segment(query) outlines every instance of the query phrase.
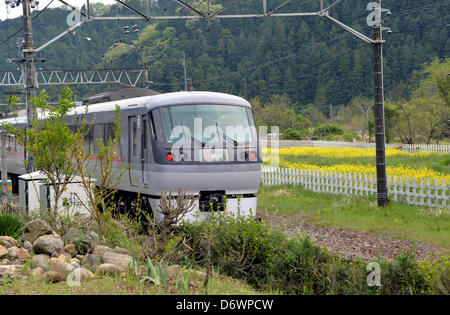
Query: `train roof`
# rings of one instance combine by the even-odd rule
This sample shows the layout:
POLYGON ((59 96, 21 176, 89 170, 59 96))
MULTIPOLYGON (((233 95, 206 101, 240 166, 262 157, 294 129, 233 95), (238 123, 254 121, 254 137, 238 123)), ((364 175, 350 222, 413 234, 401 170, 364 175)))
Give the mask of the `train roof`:
MULTIPOLYGON (((251 107, 250 103, 241 97, 223 93, 200 91, 190 91, 188 92, 183 91, 179 92, 176 92, 160 94, 149 96, 144 96, 95 104, 88 106, 89 112, 97 112, 113 110, 116 104, 122 109, 126 109, 132 107, 145 107, 149 110, 161 106, 179 105, 198 104, 221 104, 251 107)), ((83 105, 80 111, 80 107, 73 110, 80 114, 86 109, 83 105)))
MULTIPOLYGON (((251 107, 250 103, 241 97, 223 93, 202 91, 183 91, 177 92, 167 93, 149 96, 145 96, 94 104, 88 106, 88 113, 95 113, 114 110, 116 104, 122 109, 145 107, 149 110, 161 106, 177 105, 200 104, 219 104, 251 107)), ((26 124, 26 115, 0 120, 0 123, 7 122, 11 124, 26 124)), ((69 116, 85 113, 86 106, 80 106, 73 109, 69 114, 69 116)), ((42 117, 42 113, 38 115, 42 117)))

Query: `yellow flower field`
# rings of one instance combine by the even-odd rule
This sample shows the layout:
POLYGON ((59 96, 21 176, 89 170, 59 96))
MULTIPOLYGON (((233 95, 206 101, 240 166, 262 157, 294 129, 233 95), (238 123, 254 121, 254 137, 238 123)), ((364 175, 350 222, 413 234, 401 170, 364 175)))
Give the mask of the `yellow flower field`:
MULTIPOLYGON (((375 149, 343 148, 324 148, 302 147, 295 147, 291 148, 282 148, 278 150, 279 158, 279 166, 288 168, 324 171, 369 174, 376 175, 375 156, 375 149), (352 163, 343 161, 344 158, 353 159, 352 163), (316 161, 319 160, 321 165, 315 164, 308 160, 316 161), (368 165, 365 161, 371 161, 368 165), (361 158, 361 162, 356 158, 361 158), (336 161, 332 159, 342 159, 336 161), (373 158, 373 161, 369 158, 373 158)), ((404 163, 393 165, 389 165, 390 159, 396 158, 398 160, 404 158, 406 162, 411 158, 419 158, 433 155, 444 156, 450 156, 445 153, 423 152, 417 152, 411 153, 392 148, 386 149, 387 169, 388 176, 400 176, 404 178, 407 176, 409 180, 413 177, 417 180, 420 178, 429 178, 433 181, 435 178, 440 184, 443 179, 447 185, 450 180, 450 174, 439 172, 427 167, 413 167, 404 163)), ((277 153, 272 149, 263 149, 267 162, 270 163, 270 153, 277 153)))
MULTIPOLYGON (((315 156, 329 158, 343 158, 366 157, 375 157, 375 149, 346 148, 333 148, 311 147, 293 147, 289 148, 284 148, 278 149, 278 154, 284 156, 315 156)), ((437 153, 432 152, 417 152, 411 153, 400 150, 396 148, 386 148, 386 157, 395 156, 409 156, 413 155, 418 156, 425 156, 435 154, 437 153)), ((276 152, 276 149, 268 149, 266 148, 262 150, 264 154, 265 153, 276 152)))

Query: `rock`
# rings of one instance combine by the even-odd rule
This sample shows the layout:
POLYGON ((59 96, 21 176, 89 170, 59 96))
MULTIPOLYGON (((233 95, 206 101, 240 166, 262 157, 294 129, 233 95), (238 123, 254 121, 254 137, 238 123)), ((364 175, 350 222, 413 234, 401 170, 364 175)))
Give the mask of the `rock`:
POLYGON ((30 273, 31 276, 36 277, 37 277, 41 276, 44 272, 44 271, 41 267, 37 267, 37 268, 32 269, 30 273))
POLYGON ((19 248, 19 250, 17 254, 18 258, 18 260, 23 261, 27 260, 30 256, 29 251, 24 248, 19 248))
POLYGON ((67 232, 64 237, 64 241, 67 243, 71 243, 76 245, 77 251, 78 253, 85 254, 92 253, 94 249, 98 243, 98 236, 95 232, 91 231, 89 232, 83 233, 79 230, 75 228, 70 228, 67 232))
POLYGON ((53 257, 49 259, 49 263, 52 262, 61 262, 65 263, 66 261, 66 256, 63 254, 61 254, 57 257, 53 257))
POLYGON ((132 261, 132 257, 128 255, 120 254, 113 252, 106 252, 103 256, 103 262, 105 263, 112 264, 118 267, 122 272, 126 271, 128 266, 132 261))
POLYGON ((19 249, 17 246, 13 246, 9 248, 8 249, 8 255, 6 257, 8 260, 13 261, 17 260, 18 259, 18 255, 19 249))
POLYGON ((6 258, 6 257, 8 254, 8 252, 6 248, 2 245, 0 245, 0 259, 5 258, 6 258))
POLYGON ((85 266, 90 266, 95 269, 96 268, 101 264, 101 256, 94 254, 87 254, 82 261, 82 265, 85 266))
POLYGON ((67 274, 68 274, 74 271, 75 269, 80 268, 70 263, 66 265, 66 270, 67 274))
POLYGON ((0 244, 8 248, 12 246, 19 246, 19 241, 9 236, 0 236, 0 244), (8 245, 9 243, 9 246, 7 246, 3 245, 4 244, 8 245))
POLYGON ((5 240, 0 240, 0 246, 2 246, 7 249, 8 248, 12 246, 13 245, 9 242, 5 240))
POLYGON ((32 250, 33 246, 32 243, 31 243, 28 241, 24 241, 23 244, 23 248, 25 248, 28 252, 32 250))
POLYGON ((9 263, 9 262, 6 258, 4 259, 0 259, 0 265, 8 265, 9 263))
POLYGON ((102 245, 99 245, 95 246, 93 253, 94 254, 98 255, 102 257, 104 254, 105 253, 109 251, 114 251, 110 247, 102 245))
POLYGON ((77 255, 74 257, 80 261, 80 262, 83 261, 83 260, 85 256, 83 255, 77 255))
POLYGON ((75 255, 76 257, 77 252, 76 245, 74 244, 69 244, 64 247, 64 251, 74 257, 75 255))
POLYGON ((167 267, 167 271, 168 279, 175 280, 175 282, 178 276, 178 273, 182 270, 181 266, 177 265, 172 265, 167 267))
POLYGON ((34 244, 33 245, 33 249, 34 253, 39 254, 46 254, 50 256, 52 256, 56 254, 58 255, 62 253, 63 251, 63 241, 59 238, 58 238, 53 235, 44 235, 35 240, 34 244))
POLYGON ((54 232, 53 231, 48 223, 42 220, 38 219, 30 222, 25 225, 22 237, 22 240, 27 241, 28 241, 33 244, 34 244, 35 240, 44 235, 52 234, 54 232))
POLYGON ((65 281, 66 277, 64 273, 64 275, 54 271, 48 271, 43 274, 43 276, 47 281, 55 283, 55 282, 64 281, 65 281))
POLYGON ((131 256, 131 252, 128 250, 117 246, 115 247, 114 247, 113 251, 120 254, 129 255, 131 256))
POLYGON ((116 266, 112 264, 104 263, 105 264, 101 264, 97 269, 97 272, 102 275, 116 275, 120 274, 120 269, 116 266))
POLYGON ((12 278, 16 279, 20 277, 22 273, 23 269, 23 266, 21 265, 4 265, 0 266, 0 278, 2 278, 6 276, 12 278))
POLYGON ((81 281, 83 281, 87 279, 91 279, 95 278, 95 275, 89 270, 85 268, 80 268, 77 270, 80 270, 80 275, 81 281))
POLYGON ((31 262, 31 268, 34 269, 39 267, 43 269, 44 272, 46 272, 50 270, 49 261, 49 256, 42 254, 38 255, 36 255, 32 257, 31 262))
POLYGON ((74 268, 72 269, 76 269, 81 267, 79 263, 75 262, 71 262, 68 264, 72 267, 74 268))
POLYGON ((207 274, 205 272, 199 271, 193 271, 191 276, 192 280, 197 281, 201 283, 204 283, 206 280, 207 274))
POLYGON ((62 262, 57 260, 49 259, 50 272, 51 271, 56 272, 58 273, 65 278, 67 274, 68 269, 67 266, 70 265, 65 262, 62 262))
POLYGON ((80 264, 80 260, 76 258, 72 258, 71 260, 70 258, 70 263, 75 263, 80 264))

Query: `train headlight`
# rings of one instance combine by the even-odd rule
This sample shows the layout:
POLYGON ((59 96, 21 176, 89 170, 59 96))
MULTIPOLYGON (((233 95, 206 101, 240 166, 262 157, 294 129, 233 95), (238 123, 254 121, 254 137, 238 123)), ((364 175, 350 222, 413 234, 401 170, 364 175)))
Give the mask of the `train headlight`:
POLYGON ((170 153, 169 152, 166 156, 166 158, 168 161, 172 161, 173 159, 173 155, 170 153))
POLYGON ((257 156, 256 152, 252 151, 251 153, 250 151, 249 158, 251 161, 257 160, 256 159, 257 156))

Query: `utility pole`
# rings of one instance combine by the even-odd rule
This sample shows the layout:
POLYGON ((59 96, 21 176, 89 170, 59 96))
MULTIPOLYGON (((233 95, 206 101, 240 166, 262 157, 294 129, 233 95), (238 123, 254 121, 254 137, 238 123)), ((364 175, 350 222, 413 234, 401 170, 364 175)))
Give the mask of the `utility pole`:
POLYGON ((185 90, 184 88, 185 92, 186 91, 188 90, 187 77, 186 60, 185 56, 185 52, 183 49, 183 59, 184 75, 185 90))
POLYGON ((7 166, 6 147, 7 135, 9 133, 5 130, 0 131, 1 137, 1 151, 2 167, 1 171, 2 189, 3 197, 8 198, 8 187, 7 166))
MULTIPOLYGON (((23 0, 22 2, 24 23, 25 39, 23 48, 25 77, 26 99, 27 123, 27 128, 31 128, 35 117, 34 112, 30 105, 30 100, 36 96, 36 90, 38 87, 35 63, 34 49, 32 25, 31 6, 30 0, 23 0)), ((33 171, 33 158, 30 152, 26 152, 26 168, 28 174, 33 171)))
MULTIPOLYGON (((375 24, 373 28, 374 52, 374 89, 375 103, 374 107, 375 125, 376 158, 377 184, 377 196, 378 206, 385 206, 387 202, 387 185, 385 147, 385 131, 384 108, 383 69, 383 48, 381 19, 379 22, 375 24)), ((379 10, 381 10, 381 0, 373 1, 379 4, 379 10)))
POLYGON ((330 103, 329 105, 330 109, 329 107, 330 119, 331 124, 333 121, 333 117, 332 113, 333 115, 332 108, 332 104, 330 103))

